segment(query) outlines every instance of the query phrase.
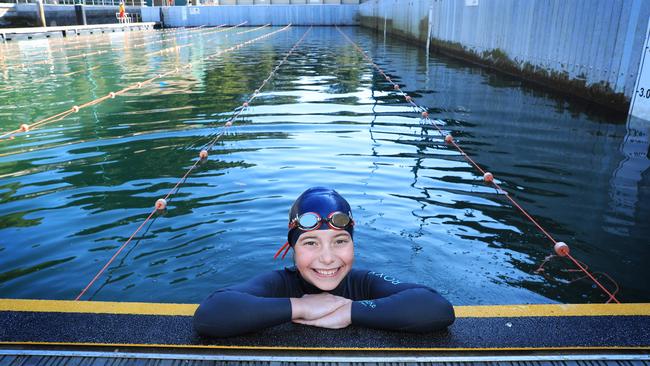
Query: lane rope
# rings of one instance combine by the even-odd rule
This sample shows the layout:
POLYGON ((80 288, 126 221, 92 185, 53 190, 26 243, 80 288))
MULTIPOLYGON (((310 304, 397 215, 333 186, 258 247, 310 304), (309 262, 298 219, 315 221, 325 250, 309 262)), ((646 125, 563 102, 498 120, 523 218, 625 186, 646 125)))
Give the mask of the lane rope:
MULTIPOLYGON (((258 96, 260 92, 267 84, 277 72, 279 68, 295 50, 313 28, 310 27, 276 66, 272 70, 269 75, 251 95, 224 124, 219 134, 215 137, 199 152, 198 157, 193 164, 164 197, 156 200, 153 209, 146 218, 131 235, 125 243, 123 243, 108 261, 76 297, 74 301, 78 301, 97 280, 132 240, 135 236, 156 213, 164 211, 167 207, 167 201, 179 188, 186 180, 199 163, 208 159, 209 152, 225 133, 226 129, 230 128, 238 117, 249 107, 251 102, 258 96)), ((288 29, 292 26, 290 24, 285 27, 277 31, 262 36, 264 38, 288 29)))
MULTIPOLYGON (((167 30, 160 30, 155 32, 155 34, 147 35, 137 35, 133 41, 146 39, 160 36, 160 34, 169 34, 182 33, 184 30, 186 34, 200 30, 205 27, 203 26, 189 29, 185 28, 175 28, 171 29, 171 32, 167 30)), ((84 39, 85 43, 81 41, 70 43, 71 47, 61 47, 50 49, 49 52, 65 52, 65 51, 81 49, 89 47, 88 39, 84 39)), ((16 63, 11 65, 5 65, 4 68, 11 70, 12 68, 17 69, 25 69, 28 65, 25 63, 16 63)), ((96 48, 100 46, 110 45, 114 42, 111 40, 101 42, 93 43, 92 47, 96 48)), ((44 51, 37 51, 24 55, 27 57, 35 56, 40 54, 44 51)), ((38 61, 35 63, 29 63, 29 66, 39 64, 46 64, 53 61, 38 61)), ((91 35, 89 37, 104 36, 109 34, 107 33, 103 34, 91 35)), ((133 33, 137 33, 135 31, 124 34, 129 36, 133 33)), ((56 40, 47 40, 55 45, 56 40)), ((119 51, 119 49, 113 49, 113 51, 119 51)), ((217 27, 226 26, 224 24, 217 27)), ((163 39, 167 41, 172 39, 163 39)), ((109 33, 113 35, 117 33, 109 33)), ((151 32, 151 29, 146 31, 151 32)), ((8 61, 12 59, 7 58, 8 61)), ((126 43, 130 41, 125 41, 126 43)))
MULTIPOLYGON (((225 30, 217 31, 216 30, 224 27, 225 23, 214 27, 206 28, 208 31, 196 34, 186 34, 189 33, 204 30, 202 26, 189 30, 184 34, 179 37, 173 38, 166 38, 155 41, 132 44, 125 43, 123 48, 113 48, 108 51, 115 52, 124 52, 126 49, 131 50, 145 47, 160 43, 171 41, 176 41, 197 36, 202 36, 214 33, 224 32, 232 28, 226 28, 225 30)), ((86 69, 59 75, 53 74, 40 78, 32 80, 30 84, 36 84, 47 81, 52 78, 62 76, 66 77, 86 71, 97 69, 100 65, 86 69)), ((76 58, 89 56, 91 54, 87 53, 78 55, 62 57, 50 58, 48 60, 36 61, 28 65, 45 64, 53 64, 58 61, 67 60, 76 58)), ((165 53, 180 49, 185 46, 171 47, 143 55, 148 56, 158 53, 165 53)), ((53 50, 53 52, 82 48, 88 46, 86 45, 67 49, 61 48, 53 50)), ((7 90, 12 90, 19 89, 19 86, 8 86, 7 90)), ((152 38, 160 35, 156 34, 148 37, 143 37, 143 39, 152 38)), ((22 62, 21 67, 26 68, 25 64, 22 62)), ((243 22, 233 28, 246 23, 247 22, 243 22)), ((8 65, 7 70, 13 67, 8 65)))
POLYGON ((127 92, 135 89, 139 89, 146 85, 150 84, 157 79, 160 79, 178 73, 183 69, 188 69, 192 67, 192 64, 201 61, 205 61, 229 52, 236 50, 287 29, 288 26, 279 30, 271 32, 265 34, 222 50, 212 55, 206 57, 201 60, 191 62, 180 68, 178 67, 165 73, 159 74, 149 79, 135 83, 120 90, 115 92, 109 92, 108 94, 83 104, 74 106, 69 109, 31 124, 22 124, 16 129, 6 132, 0 136, 0 142, 4 142, 15 138, 15 134, 22 132, 27 132, 51 123, 59 121, 72 114, 76 113, 80 110, 100 103, 108 99, 112 99, 127 92))
POLYGON ((268 23, 264 25, 256 28, 244 31, 237 32, 236 34, 238 35, 245 34, 247 33, 256 31, 270 26, 270 23, 268 23))
MULTIPOLYGON (((104 54, 108 53, 123 52, 125 47, 120 48, 113 48, 89 52, 68 56, 58 57, 54 58, 54 57, 48 59, 29 63, 29 66, 49 64, 53 64, 60 61, 67 61, 91 56, 104 54)), ((129 46, 129 48, 138 48, 166 41, 176 41, 191 38, 196 34, 191 34, 187 33, 172 39, 165 39, 153 42, 147 42, 129 46)), ((200 33, 201 35, 205 35, 229 30, 235 27, 231 27, 217 31, 220 28, 224 25, 219 25, 206 32, 200 33)), ((20 67, 25 68, 28 66, 24 63, 20 63, 20 67)), ((152 52, 152 54, 164 52, 161 49, 160 51, 152 52)), ((181 46, 180 48, 185 47, 193 43, 181 46)), ((245 24, 245 22, 240 24, 245 24)))
MULTIPOLYGON (((613 301, 620 304, 619 300, 592 275, 585 266, 571 255, 569 246, 565 243, 556 241, 550 233, 546 230, 518 203, 514 199, 511 195, 495 182, 493 174, 482 169, 455 141, 451 133, 445 133, 434 120, 430 119, 427 109, 416 104, 412 97, 406 94, 402 89, 400 85, 396 83, 368 56, 366 52, 353 41, 338 27, 335 27, 347 41, 351 43, 354 47, 393 87, 413 108, 421 113, 421 119, 434 126, 438 131, 445 141, 455 147, 463 157, 469 161, 477 170, 483 174, 483 178, 485 182, 491 184, 501 193, 530 221, 553 243, 555 252, 558 256, 570 259, 580 271, 581 271, 597 285, 608 297, 607 302, 613 301)), ((615 284, 618 292, 618 285, 612 281, 615 284)))

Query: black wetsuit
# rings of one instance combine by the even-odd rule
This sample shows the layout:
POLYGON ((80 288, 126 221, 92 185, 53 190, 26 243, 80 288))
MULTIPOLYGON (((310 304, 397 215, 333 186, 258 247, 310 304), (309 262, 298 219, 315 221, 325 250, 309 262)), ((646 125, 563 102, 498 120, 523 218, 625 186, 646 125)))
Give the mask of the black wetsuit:
MULTIPOLYGON (((381 329, 414 332, 426 332, 445 328, 455 321, 454 311, 451 304, 433 289, 425 286, 401 282, 382 273, 353 269, 334 290, 328 293, 353 300, 351 311, 352 325, 381 329)), ((293 267, 271 272, 256 277, 244 283, 216 291, 201 303, 194 316, 194 328, 202 335, 217 337, 224 337, 238 335, 291 321, 292 313, 290 298, 299 298, 306 294, 316 294, 324 292, 305 281, 293 267)))

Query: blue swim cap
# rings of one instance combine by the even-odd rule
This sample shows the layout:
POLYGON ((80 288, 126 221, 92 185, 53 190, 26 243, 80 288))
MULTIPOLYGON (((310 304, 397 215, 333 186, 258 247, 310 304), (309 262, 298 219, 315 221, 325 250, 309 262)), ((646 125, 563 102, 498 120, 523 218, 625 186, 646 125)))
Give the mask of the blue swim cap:
MULTIPOLYGON (((352 212, 349 204, 337 191, 323 187, 312 187, 303 192, 295 201, 292 206, 289 213, 289 224, 295 219, 306 213, 312 212, 317 214, 322 218, 326 218, 334 212, 341 212, 348 215, 352 220, 352 212)), ((288 241, 291 246, 295 245, 300 235, 307 231, 294 227, 289 230, 288 235, 288 241)), ((353 236, 353 225, 352 222, 343 229, 353 236)), ((318 230, 325 230, 330 229, 330 226, 323 222, 318 230)))
MULTIPOLYGON (((337 192, 331 189, 323 187, 312 187, 303 192, 295 201, 292 206, 289 213, 289 223, 288 240, 276 253, 274 257, 275 259, 283 252, 282 259, 286 255, 289 249, 294 246, 301 235, 310 230, 303 230, 296 224, 297 218, 306 217, 312 220, 309 225, 314 223, 314 214, 321 218, 319 230, 326 230, 339 225, 352 237, 354 225, 350 206, 346 200, 337 192), (333 215, 331 214, 339 212, 339 214, 333 215), (343 226, 342 222, 348 223, 343 226), (313 213, 310 215, 304 215, 309 213, 313 213)), ((306 220, 300 220, 301 223, 306 220)))

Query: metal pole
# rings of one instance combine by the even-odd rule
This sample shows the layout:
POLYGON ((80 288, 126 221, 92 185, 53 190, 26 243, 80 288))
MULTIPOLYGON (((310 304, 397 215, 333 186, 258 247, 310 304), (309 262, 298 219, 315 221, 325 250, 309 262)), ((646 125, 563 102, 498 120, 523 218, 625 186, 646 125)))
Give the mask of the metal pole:
POLYGON ((87 22, 85 10, 85 6, 82 4, 76 4, 74 5, 77 24, 78 25, 87 25, 87 22))
POLYGON ((434 6, 430 6, 429 10, 428 19, 428 23, 427 40, 426 45, 427 59, 428 59, 430 48, 430 42, 432 27, 433 7, 434 6))
POLYGON ((387 10, 388 9, 384 8, 384 20, 383 35, 385 41, 386 36, 387 18, 387 10))
POLYGON ((43 1, 41 0, 37 0, 38 15, 40 23, 42 27, 46 27, 45 11, 44 10, 43 1))

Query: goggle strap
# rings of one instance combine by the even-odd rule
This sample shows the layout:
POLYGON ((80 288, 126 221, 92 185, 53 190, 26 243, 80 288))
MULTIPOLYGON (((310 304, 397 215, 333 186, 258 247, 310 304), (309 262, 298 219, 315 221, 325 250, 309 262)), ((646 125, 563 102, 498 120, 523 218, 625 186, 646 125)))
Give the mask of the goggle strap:
POLYGON ((286 245, 286 249, 282 256, 282 258, 283 260, 290 249, 291 247, 287 241, 286 245))
POLYGON ((285 251, 285 252, 283 256, 282 257, 283 260, 285 256, 289 249, 290 245, 288 241, 284 243, 282 247, 278 250, 274 256, 274 259, 278 259, 277 258, 284 249, 285 251), (286 250, 285 249, 286 247, 286 250))

